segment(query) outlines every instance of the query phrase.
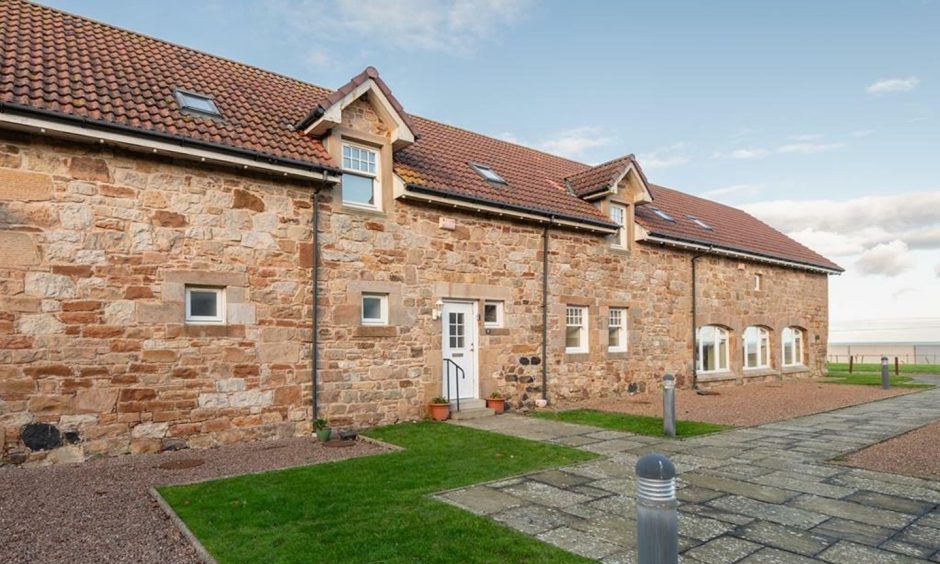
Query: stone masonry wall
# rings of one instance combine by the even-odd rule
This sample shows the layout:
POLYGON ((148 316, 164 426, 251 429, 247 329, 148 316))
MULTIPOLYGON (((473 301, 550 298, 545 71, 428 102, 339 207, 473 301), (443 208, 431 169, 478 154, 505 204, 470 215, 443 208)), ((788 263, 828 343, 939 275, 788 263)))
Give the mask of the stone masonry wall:
MULTIPOLYGON (((128 153, 4 134, 0 141, 0 419, 3 461, 43 463, 310 433, 310 355, 311 187, 128 153), (183 323, 183 294, 186 284, 226 287, 228 323, 223 326, 194 326, 183 323), (28 449, 23 439, 56 447, 48 450, 28 449)), ((507 395, 513 408, 528 404, 541 394, 542 227, 473 213, 399 201, 389 202, 383 214, 345 207, 326 193, 321 201, 320 413, 337 426, 367 426, 423 417, 428 399, 441 393, 441 322, 432 315, 441 299, 500 300, 505 304, 504 328, 486 330, 478 319, 479 398, 498 390, 507 395), (389 326, 362 326, 360 301, 363 291, 389 294, 389 326), (442 218, 453 219, 455 229, 442 228, 442 218)), ((553 399, 615 396, 649 387, 667 371, 688 383, 691 367, 690 253, 637 243, 628 252, 611 249, 606 238, 572 230, 550 230, 549 393, 553 399), (567 304, 589 306, 589 353, 564 354, 564 309, 567 304), (628 307, 628 352, 606 352, 607 307, 628 307)), ((738 335, 750 323, 773 329, 774 366, 779 366, 779 331, 788 324, 806 328, 809 365, 801 374, 816 376, 824 369, 826 332, 826 276, 718 258, 699 260, 699 322, 723 324, 732 330, 732 379, 741 377, 738 335), (753 271, 763 273, 764 290, 751 291, 753 271)), ((775 369, 752 376, 780 376, 775 369)))
POLYGON ((81 460, 90 456, 148 452, 185 446, 204 447, 237 440, 289 436, 309 430, 309 268, 298 268, 300 251, 311 236, 311 189, 202 167, 77 144, 57 144, 5 133, 0 137, 0 249, 4 249, 0 270, 0 444, 6 461, 56 462, 81 460), (183 296, 185 284, 226 286, 227 325, 184 325, 183 296), (32 443, 60 448, 30 451, 20 439, 23 432, 32 443))

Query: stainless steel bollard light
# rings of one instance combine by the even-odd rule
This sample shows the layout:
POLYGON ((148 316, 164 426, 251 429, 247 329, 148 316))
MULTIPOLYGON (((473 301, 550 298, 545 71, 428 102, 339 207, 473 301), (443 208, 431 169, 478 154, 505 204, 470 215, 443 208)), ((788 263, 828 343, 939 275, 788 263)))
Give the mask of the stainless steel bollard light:
POLYGON ((672 374, 665 374, 663 378, 663 426, 664 434, 669 437, 676 437, 675 397, 675 380, 672 374))
POLYGON ((656 453, 651 453, 640 458, 635 467, 637 479, 637 499, 636 503, 637 519, 637 560, 639 564, 678 564, 678 520, 676 492, 675 467, 666 456, 656 453))
POLYGON ((888 362, 889 360, 887 356, 881 356, 881 366, 882 388, 885 389, 890 389, 889 367, 888 362))

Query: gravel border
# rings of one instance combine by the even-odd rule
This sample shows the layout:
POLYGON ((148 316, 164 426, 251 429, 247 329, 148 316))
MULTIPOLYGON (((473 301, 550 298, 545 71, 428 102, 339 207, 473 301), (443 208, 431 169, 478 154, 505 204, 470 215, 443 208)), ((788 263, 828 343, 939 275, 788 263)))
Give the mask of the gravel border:
MULTIPOLYGON (((717 395, 698 395, 693 390, 686 388, 676 390, 676 413, 679 420, 698 421, 741 427, 752 426, 814 414, 879 400, 895 396, 923 390, 898 387, 883 391, 880 387, 823 383, 816 380, 786 380, 781 382, 765 382, 717 387, 713 388, 717 395)), ((559 409, 588 408, 642 415, 662 417, 662 393, 658 390, 647 394, 638 394, 627 398, 587 400, 561 403, 555 407, 559 409)))
POLYGON ((310 436, 284 440, 248 442, 201 450, 185 450, 158 454, 134 455, 96 460, 81 464, 26 468, 6 466, 0 468, 0 562, 82 563, 87 562, 150 562, 195 563, 204 562, 203 557, 161 505, 161 500, 151 494, 154 487, 203 481, 225 477, 321 463, 388 452, 392 449, 374 440, 359 440, 355 446, 347 448, 325 448, 310 436), (165 463, 177 463, 175 470, 160 468, 165 463), (187 468, 184 461, 203 462, 187 468))
POLYGON ((940 420, 848 454, 832 461, 835 463, 879 472, 883 472, 933 480, 940 480, 940 420))

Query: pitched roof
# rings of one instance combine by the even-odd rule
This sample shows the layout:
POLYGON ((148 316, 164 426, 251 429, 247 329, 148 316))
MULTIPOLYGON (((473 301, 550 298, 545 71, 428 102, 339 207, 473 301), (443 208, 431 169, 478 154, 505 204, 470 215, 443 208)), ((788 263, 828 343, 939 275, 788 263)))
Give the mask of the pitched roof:
MULTIPOLYGON (((321 141, 304 135, 295 127, 319 108, 327 108, 364 81, 371 77, 411 128, 422 135, 420 140, 395 153, 395 172, 409 185, 451 197, 483 201, 608 226, 614 225, 597 208, 568 191, 569 184, 577 194, 586 194, 614 180, 617 173, 636 161, 629 155, 594 167, 415 116, 408 116, 371 66, 338 90, 334 91, 21 0, 0 0, 0 110, 42 111, 150 134, 169 135, 183 140, 254 153, 307 166, 337 168, 321 141), (210 95, 223 116, 218 120, 181 113, 174 96, 175 88, 210 95), (468 166, 470 162, 489 166, 508 182, 505 186, 487 182, 468 166)), ((838 266, 741 211, 661 187, 655 187, 655 205, 677 216, 677 224, 665 223, 639 205, 637 222, 657 234, 830 268, 838 266), (686 214, 696 215, 715 227, 707 233, 684 218, 686 214)))
POLYGON ((668 238, 794 262, 839 271, 844 270, 833 262, 743 211, 739 209, 657 185, 650 185, 654 203, 637 206, 635 216, 638 223, 652 234, 668 238), (654 207, 669 215, 674 221, 666 220, 653 213, 654 207), (699 219, 712 229, 706 229, 696 224, 689 216, 699 219))
POLYGON ((565 178, 568 185, 578 196, 584 196, 604 190, 612 188, 613 184, 617 182, 631 165, 637 165, 634 154, 629 154, 583 170, 565 178))

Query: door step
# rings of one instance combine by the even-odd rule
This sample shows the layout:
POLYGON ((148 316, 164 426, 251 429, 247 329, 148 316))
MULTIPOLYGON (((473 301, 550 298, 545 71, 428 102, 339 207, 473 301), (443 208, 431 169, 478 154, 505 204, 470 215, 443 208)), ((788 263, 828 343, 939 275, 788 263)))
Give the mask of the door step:
POLYGON ((467 408, 463 406, 463 401, 461 401, 461 411, 451 410, 451 419, 456 420, 468 420, 495 416, 495 410, 483 407, 475 408, 467 408))
MULTIPOLYGON (((484 399, 468 398, 460 398, 460 407, 462 411, 473 409, 485 408, 486 403, 484 399)), ((450 403, 451 412, 456 412, 457 408, 457 404, 456 400, 452 400, 450 403)))

